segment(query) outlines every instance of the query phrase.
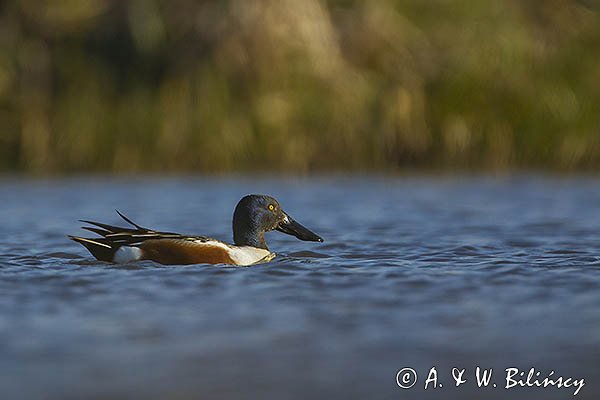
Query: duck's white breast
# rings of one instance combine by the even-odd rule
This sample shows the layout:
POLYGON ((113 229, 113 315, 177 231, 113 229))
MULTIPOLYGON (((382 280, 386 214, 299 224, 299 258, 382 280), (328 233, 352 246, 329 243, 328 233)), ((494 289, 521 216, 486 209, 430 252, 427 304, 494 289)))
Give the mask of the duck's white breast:
POLYGON ((247 246, 229 246, 229 254, 233 261, 238 265, 250 265, 255 264, 259 262, 265 262, 269 261, 275 257, 275 254, 270 252, 269 250, 247 246))

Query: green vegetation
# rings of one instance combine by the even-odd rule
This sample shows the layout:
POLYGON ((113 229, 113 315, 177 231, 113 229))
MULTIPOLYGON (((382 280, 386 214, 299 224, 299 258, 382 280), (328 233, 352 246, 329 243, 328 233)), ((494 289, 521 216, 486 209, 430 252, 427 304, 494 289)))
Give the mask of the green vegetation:
POLYGON ((41 173, 112 171, 308 171, 333 169, 472 168, 498 169, 521 167, 564 169, 594 169, 600 166, 600 3, 594 0, 501 1, 383 0, 260 0, 192 1, 20 0, 0 4, 0 170, 41 173))

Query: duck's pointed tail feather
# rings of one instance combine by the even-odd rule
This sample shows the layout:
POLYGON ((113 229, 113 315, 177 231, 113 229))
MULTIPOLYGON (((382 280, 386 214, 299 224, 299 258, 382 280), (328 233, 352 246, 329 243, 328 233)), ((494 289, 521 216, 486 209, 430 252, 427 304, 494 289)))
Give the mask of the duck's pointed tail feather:
MULTIPOLYGON (((102 223, 88 220, 79 220, 80 222, 92 225, 94 225, 102 230, 102 233, 95 231, 94 232, 98 233, 104 236, 120 232, 135 232, 136 230, 120 227, 115 226, 102 223)), ((83 227, 85 229, 93 231, 92 229, 98 229, 94 228, 90 229, 89 227, 83 227)), ((100 231, 100 229, 97 230, 100 231)))
POLYGON ((114 262, 115 254, 120 246, 114 244, 107 240, 101 238, 93 239, 74 236, 69 235, 68 237, 72 240, 79 243, 88 249, 93 256, 97 259, 101 261, 114 262))
POLYGON ((150 231, 149 229, 142 227, 134 222, 123 214, 118 210, 115 210, 118 215, 124 220, 131 225, 137 228, 138 230, 143 231, 150 231))

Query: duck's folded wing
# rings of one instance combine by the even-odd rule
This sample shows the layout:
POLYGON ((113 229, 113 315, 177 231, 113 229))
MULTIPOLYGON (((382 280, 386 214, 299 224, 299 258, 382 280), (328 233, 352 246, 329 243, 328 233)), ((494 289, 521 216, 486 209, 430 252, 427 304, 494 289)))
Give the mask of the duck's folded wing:
POLYGON ((128 223, 132 225, 136 229, 115 226, 88 220, 80 220, 84 223, 94 225, 94 227, 86 226, 81 228, 95 233, 102 236, 106 242, 121 246, 138 246, 147 240, 166 239, 177 239, 195 241, 207 241, 212 239, 201 236, 189 236, 176 233, 157 231, 142 227, 135 223, 118 211, 116 212, 128 223))
POLYGON ((102 236, 98 238, 87 238, 71 236, 70 238, 82 244, 97 258, 104 261, 117 262, 132 261, 136 259, 143 259, 152 260, 164 264, 186 264, 209 263, 213 264, 220 263, 235 264, 230 255, 230 247, 217 240, 202 236, 191 236, 168 232, 155 231, 138 225, 118 211, 116 212, 128 223, 132 225, 135 229, 110 225, 88 220, 80 221, 93 226, 86 226, 82 228, 102 236))

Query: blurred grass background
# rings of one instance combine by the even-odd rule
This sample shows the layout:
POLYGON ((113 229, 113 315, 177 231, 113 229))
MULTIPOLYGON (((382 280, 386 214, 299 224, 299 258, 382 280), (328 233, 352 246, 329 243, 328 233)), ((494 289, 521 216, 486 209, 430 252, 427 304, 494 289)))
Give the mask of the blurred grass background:
POLYGON ((508 0, 504 1, 430 0, 234 0, 212 1, 174 0, 23 0, 0 2, 0 171, 23 171, 35 173, 87 172, 182 171, 213 172, 244 171, 394 170, 407 168, 468 169, 545 168, 563 170, 596 169, 600 166, 600 5, 597 0, 508 0))

